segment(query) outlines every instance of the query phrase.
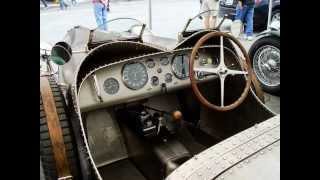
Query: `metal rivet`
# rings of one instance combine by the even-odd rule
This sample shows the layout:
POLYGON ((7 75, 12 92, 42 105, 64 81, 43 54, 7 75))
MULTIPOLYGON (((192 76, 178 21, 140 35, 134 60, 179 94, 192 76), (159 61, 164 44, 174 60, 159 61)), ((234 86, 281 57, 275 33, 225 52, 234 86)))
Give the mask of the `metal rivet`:
POLYGON ((241 159, 241 156, 238 156, 238 159, 241 159))
POLYGON ((225 156, 224 158, 223 156, 223 160, 226 160, 225 156))
POLYGON ((269 147, 268 150, 271 151, 272 149, 273 148, 269 147))
POLYGON ((232 160, 229 161, 232 165, 233 161, 232 160))
POLYGON ((234 172, 231 170, 230 169, 229 174, 232 174, 234 172))
POLYGON ((263 154, 265 152, 261 151, 260 154, 263 154))
POLYGON ((249 160, 247 160, 244 162, 249 163, 249 160))

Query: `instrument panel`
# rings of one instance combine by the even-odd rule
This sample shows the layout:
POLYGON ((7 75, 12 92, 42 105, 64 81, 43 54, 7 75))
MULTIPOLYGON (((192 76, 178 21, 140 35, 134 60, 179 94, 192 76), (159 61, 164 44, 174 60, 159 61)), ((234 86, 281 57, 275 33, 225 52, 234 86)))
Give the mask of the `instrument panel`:
MULTIPOLYGON (((94 73, 96 80, 92 82, 92 78, 87 77, 83 82, 79 89, 80 103, 80 108, 84 111, 88 111, 96 108, 101 107, 134 101, 178 89, 184 87, 190 86, 189 73, 189 58, 191 54, 191 50, 180 50, 179 52, 173 53, 160 53, 155 55, 142 57, 121 62, 104 67, 95 71, 94 73)), ((195 67, 202 61, 197 61, 198 56, 197 55, 195 67)), ((205 58, 210 55, 202 54, 201 57, 205 58)), ((201 80, 207 79, 206 77, 201 80)))

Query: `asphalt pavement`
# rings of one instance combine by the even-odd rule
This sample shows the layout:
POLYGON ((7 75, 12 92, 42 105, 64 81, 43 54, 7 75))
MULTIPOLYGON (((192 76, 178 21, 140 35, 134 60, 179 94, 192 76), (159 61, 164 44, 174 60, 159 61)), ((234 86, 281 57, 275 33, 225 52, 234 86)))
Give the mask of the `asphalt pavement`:
MULTIPOLYGON (((83 2, 79 3, 75 6, 72 6, 66 10, 60 10, 58 4, 49 4, 49 8, 45 9, 40 6, 40 40, 48 43, 52 45, 63 38, 66 32, 73 27, 79 25, 91 28, 95 28, 96 24, 93 11, 93 7, 90 0, 89 2, 83 2)), ((178 33, 182 31, 188 19, 199 13, 200 6, 199 1, 195 0, 152 0, 152 30, 153 34, 164 37, 177 39, 178 33)), ((122 17, 127 17, 134 18, 146 23, 147 21, 147 13, 148 11, 147 0, 139 0, 123 1, 117 0, 119 1, 111 1, 110 6, 111 11, 108 14, 108 19, 112 19, 122 17)), ((280 97, 266 94, 266 103, 271 109, 277 113, 280 113, 280 97)), ((254 41, 248 41, 240 40, 246 49, 248 50, 254 41)))

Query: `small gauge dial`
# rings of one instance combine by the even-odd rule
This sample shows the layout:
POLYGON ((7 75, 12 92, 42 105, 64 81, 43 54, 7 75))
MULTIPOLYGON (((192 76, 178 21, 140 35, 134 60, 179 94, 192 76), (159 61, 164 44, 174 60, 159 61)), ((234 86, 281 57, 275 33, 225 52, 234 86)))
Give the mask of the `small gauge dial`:
POLYGON ((161 65, 164 66, 168 65, 169 64, 169 60, 168 57, 161 57, 160 62, 161 65))
POLYGON ((159 85, 159 78, 157 76, 153 76, 151 79, 151 82, 152 86, 156 86, 159 85))
POLYGON ((172 63, 172 68, 173 72, 177 78, 181 79, 185 79, 189 77, 189 57, 186 53, 185 55, 177 55, 173 58, 172 63))
POLYGON ((109 78, 105 80, 103 85, 104 89, 104 91, 108 94, 112 95, 117 93, 119 90, 119 82, 114 78, 109 78))
POLYGON ((125 64, 122 71, 122 75, 123 81, 126 86, 131 89, 136 90, 143 88, 148 81, 148 75, 147 70, 144 64, 135 62, 136 63, 131 63, 125 64))
POLYGON ((172 76, 174 76, 170 73, 166 73, 165 76, 165 82, 168 83, 172 82, 172 76))
POLYGON ((155 61, 153 59, 149 59, 146 61, 148 69, 149 68, 151 68, 155 67, 155 61))

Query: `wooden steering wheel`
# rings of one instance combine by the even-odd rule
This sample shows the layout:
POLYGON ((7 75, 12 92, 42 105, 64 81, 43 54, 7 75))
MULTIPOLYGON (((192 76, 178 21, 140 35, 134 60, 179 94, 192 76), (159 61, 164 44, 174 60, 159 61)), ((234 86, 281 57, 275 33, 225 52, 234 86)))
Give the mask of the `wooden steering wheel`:
POLYGON ((237 39, 230 35, 226 33, 222 32, 212 32, 207 34, 200 39, 198 41, 193 48, 189 64, 189 68, 191 84, 193 90, 196 96, 201 103, 208 108, 213 109, 219 111, 228 111, 233 109, 237 107, 244 101, 248 94, 250 87, 252 79, 252 70, 251 66, 250 59, 245 49, 237 39), (217 74, 220 80, 221 96, 221 101, 220 106, 209 102, 201 93, 198 88, 197 84, 197 80, 195 78, 195 72, 204 73, 217 74), (220 61, 217 67, 210 66, 198 67, 194 67, 195 58, 198 51, 201 46, 209 39, 216 37, 220 37, 220 61), (226 106, 224 104, 224 84, 225 78, 229 75, 241 75, 245 76, 246 85, 240 96, 237 100, 230 104, 226 106), (228 39, 235 43, 239 48, 245 59, 245 63, 241 66, 243 71, 229 69, 225 64, 224 53, 224 39, 228 39))

